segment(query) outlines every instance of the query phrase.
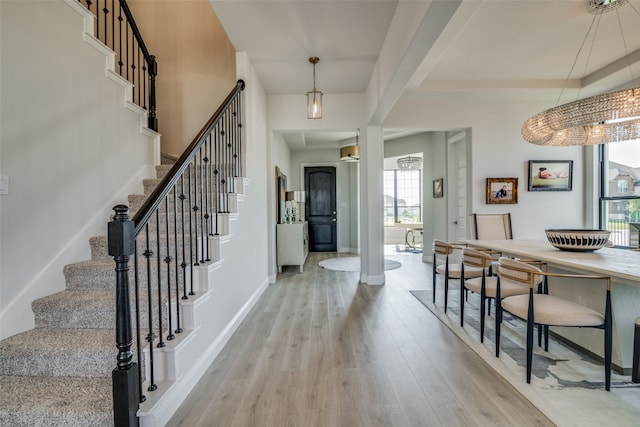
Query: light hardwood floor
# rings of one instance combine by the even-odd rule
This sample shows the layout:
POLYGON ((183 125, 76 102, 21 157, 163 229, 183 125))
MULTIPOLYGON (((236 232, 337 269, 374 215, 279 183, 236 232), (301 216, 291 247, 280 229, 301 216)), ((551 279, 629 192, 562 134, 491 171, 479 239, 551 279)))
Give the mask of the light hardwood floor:
POLYGON ((267 290, 170 422, 168 426, 350 426, 542 426, 553 425, 546 417, 497 374, 410 294, 409 290, 429 288, 431 281, 431 266, 421 262, 421 254, 401 253, 387 256, 402 262, 402 268, 386 272, 385 286, 371 286, 358 284, 359 273, 331 271, 318 267, 319 260, 336 256, 335 253, 311 253, 303 274, 297 274, 297 268, 287 268, 267 290))

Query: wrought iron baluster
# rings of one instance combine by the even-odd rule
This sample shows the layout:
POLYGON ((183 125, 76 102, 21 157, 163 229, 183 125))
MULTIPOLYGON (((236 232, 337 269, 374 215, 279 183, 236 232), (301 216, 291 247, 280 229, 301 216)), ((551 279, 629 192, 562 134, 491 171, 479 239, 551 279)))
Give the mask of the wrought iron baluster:
POLYGON ((158 305, 158 334, 159 342, 156 346, 160 348, 166 345, 163 338, 163 325, 162 312, 163 314, 162 305, 163 305, 162 298, 162 278, 161 242, 160 227, 161 229, 160 216, 160 208, 156 208, 156 213, 156 249, 157 253, 156 260, 157 291, 158 305))
POLYGON ((209 236, 213 236, 213 224, 214 208, 215 204, 214 199, 214 180, 213 171, 214 167, 213 146, 213 137, 210 133, 207 139, 207 146, 209 162, 208 166, 207 175, 208 181, 207 192, 209 200, 208 212, 209 212, 208 228, 208 232, 209 236))
POLYGON ((171 294, 172 290, 171 281, 171 261, 172 263, 170 243, 171 245, 171 238, 169 216, 169 198, 168 194, 165 198, 165 228, 166 250, 166 255, 164 259, 166 265, 167 279, 167 317, 168 325, 167 330, 168 334, 166 338, 168 340, 173 340, 175 337, 172 326, 172 314, 173 310, 171 304, 171 294))
POLYGON ((205 178, 206 156, 206 152, 203 156, 203 146, 200 146, 199 153, 200 162, 198 170, 200 175, 200 185, 199 189, 200 199, 200 234, 201 238, 200 242, 201 246, 201 254, 200 262, 205 262, 207 255, 206 256, 207 249, 208 233, 206 233, 205 221, 206 219, 206 204, 204 199, 205 189, 205 178))
POLYGON ((149 368, 150 374, 148 391, 154 391, 158 388, 155 383, 154 368, 154 353, 153 342, 155 339, 155 335, 153 331, 153 314, 152 291, 151 257, 154 255, 150 248, 150 237, 149 222, 145 226, 145 251, 142 253, 146 260, 147 276, 147 301, 148 323, 148 332, 145 340, 149 343, 149 368))
POLYGON ((243 164, 243 146, 242 142, 243 138, 243 125, 242 106, 242 102, 240 97, 237 98, 238 110, 237 108, 238 114, 238 131, 239 135, 238 140, 238 149, 239 157, 238 161, 239 167, 239 177, 245 177, 244 171, 243 164))
MULTIPOLYGON (((193 210, 192 206, 189 210, 189 257, 190 279, 190 290, 189 295, 194 295, 193 288, 193 266, 198 264, 194 262, 194 256, 193 252, 194 248, 194 228, 192 214, 193 210)), ((188 193, 189 201, 189 205, 192 205, 193 190, 192 185, 193 181, 192 176, 192 171, 194 163, 192 160, 188 167, 189 173, 189 183, 188 185, 189 189, 188 193)), ((195 257, 197 260, 197 246, 196 251, 195 257)), ((197 241, 197 235, 196 237, 196 243, 197 241)))
POLYGON ((219 204, 219 190, 220 186, 219 179, 219 167, 220 163, 219 154, 219 120, 215 125, 212 134, 214 138, 214 172, 213 170, 215 180, 214 185, 215 215, 215 235, 219 235, 219 211, 220 213, 219 204))
POLYGON ((206 243, 205 249, 205 261, 211 261, 210 252, 210 244, 209 240, 210 232, 210 216, 211 208, 210 193, 209 189, 210 185, 210 165, 211 167, 210 156, 208 150, 210 138, 210 134, 205 141, 204 146, 204 158, 205 166, 203 171, 204 175, 203 188, 204 186, 204 200, 205 212, 204 217, 205 221, 203 233, 203 239, 206 243))
POLYGON ((198 172, 200 168, 200 164, 198 161, 198 152, 194 157, 194 184, 189 194, 193 197, 193 206, 192 208, 194 212, 194 228, 195 250, 195 261, 194 265, 200 265, 200 249, 198 229, 198 220, 200 208, 198 204, 198 172))
POLYGON ((122 76, 122 69, 124 62, 122 59, 122 51, 123 53, 122 44, 122 37, 123 39, 122 30, 123 21, 122 12, 122 6, 119 2, 119 9, 118 18, 119 24, 118 35, 119 33, 118 41, 119 45, 117 53, 118 57, 118 62, 117 60, 118 68, 118 74, 122 76))
MULTIPOLYGON (((137 358, 139 365, 142 358, 141 334, 140 303, 140 292, 139 285, 140 281, 139 276, 139 262, 138 243, 136 238, 134 241, 134 276, 135 298, 135 314, 136 324, 137 358)), ((146 397, 143 393, 143 387, 142 370, 138 369, 139 381, 138 388, 139 386, 140 403, 146 401, 146 397)))
MULTIPOLYGON (((237 164, 239 156, 238 155, 238 148, 237 144, 238 138, 237 119, 237 103, 235 99, 232 105, 233 105, 232 112, 233 120, 232 124, 233 134, 232 142, 233 146, 233 177, 236 178, 238 177, 238 164, 237 164)), ((234 178, 234 190, 236 183, 234 178)))
POLYGON ((185 213, 185 200, 186 200, 184 180, 185 175, 184 171, 180 178, 181 192, 180 198, 181 202, 181 218, 182 240, 181 244, 182 248, 182 260, 181 265, 183 276, 183 294, 182 299, 184 300, 188 299, 187 292, 187 284, 186 269, 187 265, 186 260, 186 244, 185 239, 186 233, 185 226, 186 222, 185 213))
POLYGON ((220 167, 221 173, 221 177, 220 181, 221 187, 219 191, 219 196, 221 200, 221 206, 222 212, 229 213, 227 202, 225 195, 226 189, 226 174, 227 162, 226 143, 225 120, 225 114, 222 115, 221 122, 221 128, 220 132, 221 140, 221 163, 220 167))
MULTIPOLYGON (((179 270, 180 272, 178 261, 179 260, 178 251, 179 244, 178 239, 178 211, 177 207, 178 203, 177 184, 174 184, 173 189, 173 209, 174 225, 173 229, 174 233, 174 267, 175 275, 176 309, 176 326, 175 333, 180 333, 183 331, 181 327, 181 317, 180 292, 180 283, 179 279, 180 277, 179 270)), ((169 288, 169 293, 172 291, 169 288)))

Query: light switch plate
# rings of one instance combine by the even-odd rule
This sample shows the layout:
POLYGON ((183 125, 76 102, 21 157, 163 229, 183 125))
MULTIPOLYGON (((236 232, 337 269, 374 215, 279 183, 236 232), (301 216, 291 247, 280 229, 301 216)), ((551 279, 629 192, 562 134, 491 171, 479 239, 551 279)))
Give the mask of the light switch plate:
POLYGON ((5 175, 0 175, 0 195, 8 195, 9 193, 9 176, 5 175))

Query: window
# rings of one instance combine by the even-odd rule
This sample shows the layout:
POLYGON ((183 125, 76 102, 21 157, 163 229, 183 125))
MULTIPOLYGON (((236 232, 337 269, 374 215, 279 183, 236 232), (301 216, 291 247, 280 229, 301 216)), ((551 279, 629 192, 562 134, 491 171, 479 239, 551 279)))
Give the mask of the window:
POLYGON ((601 170, 600 209, 600 227, 611 231, 611 239, 615 246, 633 248, 640 248, 640 150, 635 142, 603 144, 600 149, 601 170))
POLYGON ((422 222, 421 215, 421 170, 402 171, 398 170, 384 170, 384 226, 391 226, 399 222, 409 223, 410 222, 422 222))

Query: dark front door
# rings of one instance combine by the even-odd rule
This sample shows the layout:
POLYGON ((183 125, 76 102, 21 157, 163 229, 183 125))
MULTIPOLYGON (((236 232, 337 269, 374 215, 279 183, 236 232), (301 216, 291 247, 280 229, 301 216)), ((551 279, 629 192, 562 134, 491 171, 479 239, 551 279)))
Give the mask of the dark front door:
POLYGON ((309 229, 309 250, 313 252, 331 252, 337 250, 336 208, 336 171, 335 167, 305 167, 305 180, 306 202, 305 210, 309 229))

